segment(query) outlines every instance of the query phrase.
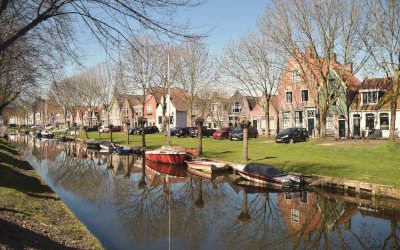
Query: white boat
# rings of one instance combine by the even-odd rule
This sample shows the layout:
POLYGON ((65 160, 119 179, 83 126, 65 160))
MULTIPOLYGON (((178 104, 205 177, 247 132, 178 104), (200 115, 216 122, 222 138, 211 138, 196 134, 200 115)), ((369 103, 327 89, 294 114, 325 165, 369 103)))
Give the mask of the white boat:
POLYGON ((228 168, 229 168, 227 164, 218 162, 208 161, 202 160, 204 161, 199 160, 195 160, 193 161, 186 161, 188 167, 194 169, 207 172, 214 172, 228 170, 228 168))

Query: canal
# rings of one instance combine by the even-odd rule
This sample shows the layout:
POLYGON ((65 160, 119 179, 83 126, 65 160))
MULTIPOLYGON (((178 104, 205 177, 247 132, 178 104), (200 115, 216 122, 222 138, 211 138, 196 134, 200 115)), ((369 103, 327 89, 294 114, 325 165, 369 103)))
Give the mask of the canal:
POLYGON ((310 190, 298 192, 282 192, 271 190, 259 190, 246 186, 246 182, 234 181, 235 177, 233 173, 208 176, 193 172, 189 173, 180 168, 168 173, 166 166, 146 164, 142 157, 134 155, 127 156, 109 155, 87 150, 81 144, 73 142, 59 143, 53 140, 41 140, 28 136, 10 136, 10 140, 21 150, 24 156, 85 226, 96 236, 107 249, 267 249, 310 248, 385 249, 400 248, 400 201, 350 194, 340 194, 324 190, 310 190))

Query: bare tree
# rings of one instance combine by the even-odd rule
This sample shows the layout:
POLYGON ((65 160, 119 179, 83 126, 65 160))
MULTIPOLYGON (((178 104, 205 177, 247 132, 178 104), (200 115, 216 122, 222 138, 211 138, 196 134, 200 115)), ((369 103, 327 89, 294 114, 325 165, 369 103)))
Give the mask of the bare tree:
POLYGON ((362 19, 361 12, 362 6, 360 1, 352 0, 317 1, 308 0, 304 1, 286 0, 282 1, 274 0, 259 23, 265 33, 269 33, 278 46, 295 60, 300 68, 300 75, 304 83, 314 88, 317 93, 313 98, 318 107, 319 119, 319 133, 321 137, 325 137, 326 125, 326 119, 329 108, 335 103, 338 97, 337 87, 330 84, 332 69, 337 73, 339 80, 345 82, 360 69, 368 58, 363 51, 360 26, 362 19), (355 65, 350 73, 347 68, 352 62, 355 65))
MULTIPOLYGON (((154 38, 147 36, 142 36, 134 39, 133 45, 126 50, 125 59, 125 73, 130 85, 130 89, 139 95, 142 109, 142 114, 144 115, 147 102, 148 102, 147 95, 152 86, 154 86, 154 82, 156 77, 155 67, 154 66, 156 62, 158 55, 156 48, 158 46, 157 42, 154 38)), ((144 117, 142 117, 138 120, 141 126, 142 144, 143 147, 146 147, 145 136, 145 124, 146 122, 144 117)))
POLYGON ((182 59, 180 81, 180 85, 188 94, 187 102, 186 104, 188 107, 188 121, 189 126, 193 126, 193 115, 194 103, 199 90, 210 83, 214 76, 212 72, 213 68, 212 62, 206 46, 199 40, 193 39, 185 41, 181 61, 182 59))
POLYGON ((224 53, 219 65, 224 75, 230 80, 238 84, 239 89, 244 91, 249 95, 257 98, 261 96, 262 101, 258 102, 264 112, 265 118, 266 137, 270 137, 269 120, 269 112, 272 96, 276 94, 284 64, 286 58, 285 54, 280 54, 274 49, 274 45, 271 39, 268 39, 268 33, 263 34, 258 30, 248 34, 236 42, 231 43, 225 47, 224 53))
POLYGON ((390 107, 391 111, 389 128, 390 132, 390 140, 394 141, 396 137, 395 130, 397 102, 400 95, 400 84, 399 80, 400 74, 400 19, 399 15, 400 9, 400 2, 395 0, 380 0, 376 1, 364 0, 366 7, 365 18, 369 21, 364 23, 367 32, 362 33, 365 35, 363 40, 376 66, 391 80, 390 107))

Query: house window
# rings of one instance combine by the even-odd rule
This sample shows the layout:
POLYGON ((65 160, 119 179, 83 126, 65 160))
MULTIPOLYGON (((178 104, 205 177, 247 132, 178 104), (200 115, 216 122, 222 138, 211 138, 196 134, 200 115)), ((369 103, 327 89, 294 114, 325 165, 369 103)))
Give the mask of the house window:
POLYGON ((303 112, 301 111, 295 111, 295 126, 298 127, 302 127, 303 121, 303 112))
POLYGON ((264 103, 263 101, 262 106, 264 109, 267 107, 267 103, 265 102, 264 103))
POLYGON ((300 69, 299 69, 297 64, 293 66, 292 73, 292 82, 295 83, 300 81, 301 80, 300 69))
POLYGON ((241 107, 240 102, 235 102, 234 104, 233 111, 234 113, 238 113, 241 112, 241 107))
POLYGON ((377 104, 379 97, 379 93, 376 91, 373 92, 366 92, 362 93, 362 97, 363 99, 362 101, 363 105, 377 104))
POLYGON ((158 124, 162 124, 162 116, 158 116, 158 124))
POLYGON ((383 130, 389 130, 389 114, 387 113, 381 113, 380 116, 380 129, 383 130))
POLYGON ((308 94, 309 94, 308 90, 302 90, 302 102, 308 102, 309 101, 309 97, 308 94))
POLYGON ((375 118, 374 114, 370 113, 369 113, 367 114, 366 115, 366 127, 368 131, 369 131, 375 128, 375 118))
POLYGON ((283 129, 285 129, 291 127, 291 116, 290 112, 283 112, 282 115, 282 119, 283 129))
POLYGON ((299 221, 299 210, 295 209, 291 209, 291 221, 294 222, 298 223, 299 221))
POLYGON ((153 109, 151 104, 147 105, 147 114, 152 114, 153 109))
POLYGON ((289 91, 287 92, 286 93, 286 102, 288 103, 292 103, 293 99, 292 98, 292 93, 293 92, 289 91))
POLYGON ((218 110, 218 104, 217 103, 213 103, 212 105, 211 103, 211 108, 213 112, 217 112, 218 110))
POLYGON ((339 97, 334 94, 336 93, 332 93, 330 96, 330 101, 331 105, 336 106, 337 104, 337 98, 339 97))

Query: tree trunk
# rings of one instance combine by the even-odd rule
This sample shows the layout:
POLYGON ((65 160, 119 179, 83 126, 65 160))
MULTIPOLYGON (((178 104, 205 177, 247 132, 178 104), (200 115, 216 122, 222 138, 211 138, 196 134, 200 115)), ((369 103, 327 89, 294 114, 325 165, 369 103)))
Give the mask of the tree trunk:
POLYGON ((166 97, 164 97, 162 107, 162 118, 163 116, 162 123, 162 132, 167 136, 168 136, 166 131, 166 127, 167 125, 165 117, 166 117, 167 104, 166 103, 166 97))
POLYGON ((188 127, 193 127, 193 123, 192 119, 193 120, 192 118, 193 112, 191 107, 190 106, 189 104, 188 111, 188 118, 189 120, 188 127))
POLYGON ((202 128, 204 123, 204 119, 201 117, 197 117, 195 122, 198 128, 198 135, 197 133, 198 141, 198 152, 200 156, 202 153, 202 128))
POLYGON ((320 109, 319 126, 319 132, 320 138, 324 139, 326 136, 326 115, 327 117, 326 111, 322 108, 320 109))
POLYGON ((144 122, 142 122, 141 125, 141 131, 142 143, 142 147, 144 148, 146 147, 145 134, 145 129, 144 122))
POLYGON ((245 127, 243 129, 243 159, 244 161, 248 161, 249 160, 248 153, 248 129, 249 128, 245 127))
POLYGON ((269 115, 269 105, 270 107, 269 102, 266 106, 264 113, 265 111, 265 119, 266 129, 265 127, 266 131, 266 137, 270 137, 270 130, 269 115))
POLYGON ((390 114, 390 118, 389 135, 389 140, 393 142, 395 141, 396 137, 395 124, 396 118, 397 100, 397 95, 396 93, 392 93, 392 97, 390 103, 390 109, 391 107, 390 114))

